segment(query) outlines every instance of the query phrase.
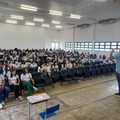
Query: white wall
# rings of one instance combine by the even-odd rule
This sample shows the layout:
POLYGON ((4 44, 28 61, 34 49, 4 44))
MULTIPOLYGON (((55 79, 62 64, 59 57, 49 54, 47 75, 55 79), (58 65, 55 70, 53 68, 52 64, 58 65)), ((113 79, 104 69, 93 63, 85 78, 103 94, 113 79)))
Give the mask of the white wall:
POLYGON ((120 22, 117 23, 109 25, 104 25, 106 26, 101 25, 97 25, 96 32, 96 41, 120 41, 120 22))
MULTIPOLYGON (((85 29, 77 28, 76 27, 75 34, 75 42, 81 42, 88 41, 86 42, 91 42, 95 41, 93 42, 100 41, 98 42, 104 41, 102 42, 110 41, 108 42, 113 41, 120 41, 120 21, 114 24, 104 25, 97 24, 96 26, 96 29, 93 28, 95 28, 95 25, 90 26, 90 27, 85 29), (94 31, 95 29, 95 34, 94 36, 94 31)), ((73 29, 67 29, 63 31, 62 36, 62 40, 65 42, 73 42, 73 29)), ((105 52, 104 53, 103 52, 99 52, 102 53, 104 54, 105 52)), ((106 52, 106 53, 110 53, 108 52, 106 52)))
MULTIPOLYGON (((0 48, 16 48, 14 47, 21 48, 51 48, 51 42, 57 41, 59 43, 59 47, 62 48, 64 48, 64 43, 69 41, 72 42, 73 40, 73 29, 66 29, 63 31, 58 31, 50 29, 46 29, 42 28, 25 26, 16 25, 4 24, 0 24, 0 48)), ((109 25, 98 25, 96 26, 96 30, 95 41, 120 41, 120 22, 117 23, 109 25)), ((77 28, 75 31, 75 41, 78 42, 88 41, 92 41, 94 40, 93 36, 94 26, 91 26, 91 27, 84 29, 77 28)))
POLYGON ((42 48, 51 48, 51 42, 54 41, 60 41, 60 37, 59 37, 60 35, 58 31, 49 29, 35 27, 25 26, 16 25, 6 24, 0 24, 0 48, 8 48, 6 49, 11 48, 39 48, 37 49, 42 48))
MULTIPOLYGON (((96 27, 95 35, 95 39, 94 40, 93 33, 94 29, 94 25, 93 25, 88 28, 84 29, 76 28, 75 37, 75 41, 77 42, 90 41, 94 41, 92 40, 97 41, 120 41, 120 22, 118 22, 114 24, 104 25, 97 24, 96 27)), ((73 39, 73 29, 67 29, 63 31, 62 36, 63 41, 67 41, 65 42, 71 41, 72 43, 73 39)))

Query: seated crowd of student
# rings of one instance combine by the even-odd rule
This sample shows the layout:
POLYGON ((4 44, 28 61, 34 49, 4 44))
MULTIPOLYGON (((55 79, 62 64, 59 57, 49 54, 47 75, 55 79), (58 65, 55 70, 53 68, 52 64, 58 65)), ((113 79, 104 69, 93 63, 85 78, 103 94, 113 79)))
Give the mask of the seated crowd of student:
POLYGON ((40 50, 34 49, 29 49, 23 50, 15 48, 10 50, 0 49, 0 93, 0 108, 2 108, 3 107, 8 96, 11 91, 14 92, 16 100, 17 99, 22 100, 22 89, 25 88, 28 90, 28 96, 31 96, 34 90, 37 90, 36 86, 35 88, 35 83, 32 77, 32 75, 28 70, 28 68, 31 69, 37 68, 37 71, 40 72, 46 71, 50 77, 52 71, 60 71, 66 69, 70 69, 74 67, 77 67, 87 62, 97 62, 110 63, 114 62, 112 61, 104 55, 97 56, 96 54, 84 53, 80 53, 76 51, 72 51, 56 50, 49 49, 51 50, 45 49, 38 49, 40 50), (16 71, 20 69, 24 69, 21 71, 23 72, 19 74, 18 75, 16 71))
POLYGON ((8 70, 5 74, 5 70, 4 72, 3 67, 0 67, 0 101, 1 105, 0 103, 0 108, 4 108, 3 107, 5 104, 6 99, 7 99, 9 94, 11 91, 14 92, 15 98, 17 100, 23 100, 22 95, 22 89, 25 88, 28 90, 28 96, 31 96, 34 90, 38 90, 36 89, 38 88, 34 87, 34 80, 32 78, 31 72, 30 74, 27 69, 24 69, 20 76, 16 73, 16 69, 11 69, 10 71, 8 70))

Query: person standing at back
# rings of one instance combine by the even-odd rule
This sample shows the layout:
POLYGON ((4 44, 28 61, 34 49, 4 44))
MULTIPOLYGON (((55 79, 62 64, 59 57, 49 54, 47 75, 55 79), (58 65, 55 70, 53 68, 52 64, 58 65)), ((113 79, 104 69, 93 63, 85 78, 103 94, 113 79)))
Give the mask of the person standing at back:
POLYGON ((120 97, 120 49, 119 52, 114 54, 113 56, 113 54, 115 51, 113 48, 110 54, 110 59, 111 59, 115 58, 116 62, 116 76, 118 83, 118 93, 114 94, 116 95, 119 95, 120 97))
POLYGON ((5 77, 4 77, 2 68, 0 68, 0 109, 2 109, 4 107, 6 98, 8 97, 10 91, 9 88, 8 89, 5 85, 5 77))

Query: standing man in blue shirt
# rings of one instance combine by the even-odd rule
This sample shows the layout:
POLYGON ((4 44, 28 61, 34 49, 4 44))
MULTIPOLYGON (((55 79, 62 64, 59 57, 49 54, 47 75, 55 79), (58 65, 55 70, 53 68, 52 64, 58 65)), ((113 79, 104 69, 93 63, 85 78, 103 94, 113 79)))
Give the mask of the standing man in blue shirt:
POLYGON ((113 58, 115 58, 116 62, 116 76, 118 83, 118 93, 115 94, 118 95, 120 96, 120 49, 118 53, 115 53, 115 55, 112 54, 116 51, 113 49, 112 50, 110 56, 111 60, 113 58))

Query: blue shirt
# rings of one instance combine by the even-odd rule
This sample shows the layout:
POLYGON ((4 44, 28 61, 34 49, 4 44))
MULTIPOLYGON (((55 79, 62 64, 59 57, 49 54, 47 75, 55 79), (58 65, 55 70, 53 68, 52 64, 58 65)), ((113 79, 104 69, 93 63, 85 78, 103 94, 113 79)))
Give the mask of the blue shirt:
POLYGON ((119 73, 120 73, 120 52, 118 53, 114 56, 116 60, 116 72, 119 73))

